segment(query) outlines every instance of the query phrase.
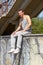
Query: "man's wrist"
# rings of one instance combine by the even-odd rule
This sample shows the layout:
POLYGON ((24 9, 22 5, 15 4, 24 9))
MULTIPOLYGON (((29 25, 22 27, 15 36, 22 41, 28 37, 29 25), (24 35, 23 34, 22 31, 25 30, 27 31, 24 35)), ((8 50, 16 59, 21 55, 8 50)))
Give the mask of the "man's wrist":
POLYGON ((17 29, 14 31, 17 32, 17 29))
POLYGON ((17 32, 19 30, 14 31, 17 32))
POLYGON ((25 30, 21 30, 24 32, 25 32, 25 30))
POLYGON ((25 28, 24 31, 26 31, 25 28))

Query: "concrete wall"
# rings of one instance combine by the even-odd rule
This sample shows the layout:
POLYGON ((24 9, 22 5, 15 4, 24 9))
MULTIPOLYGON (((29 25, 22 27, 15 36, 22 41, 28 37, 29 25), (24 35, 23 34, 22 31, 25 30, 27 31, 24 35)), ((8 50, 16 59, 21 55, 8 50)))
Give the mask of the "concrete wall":
POLYGON ((22 45, 21 52, 16 55, 12 54, 8 54, 8 50, 9 51, 11 47, 10 40, 10 36, 4 36, 2 37, 1 35, 0 40, 0 65, 43 65, 43 37, 24 37, 22 43, 22 45))

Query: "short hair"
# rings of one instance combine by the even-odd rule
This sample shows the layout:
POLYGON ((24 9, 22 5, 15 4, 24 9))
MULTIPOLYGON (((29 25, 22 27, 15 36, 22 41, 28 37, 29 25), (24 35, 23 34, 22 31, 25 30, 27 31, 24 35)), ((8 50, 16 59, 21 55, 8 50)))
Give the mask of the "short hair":
POLYGON ((23 12, 25 12, 21 9, 18 10, 23 12))

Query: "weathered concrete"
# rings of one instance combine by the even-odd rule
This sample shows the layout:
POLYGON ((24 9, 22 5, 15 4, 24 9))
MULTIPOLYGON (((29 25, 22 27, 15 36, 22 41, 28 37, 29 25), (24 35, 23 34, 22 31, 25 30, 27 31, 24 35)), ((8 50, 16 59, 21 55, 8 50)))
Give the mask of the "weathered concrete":
POLYGON ((22 45, 21 52, 16 55, 12 54, 8 54, 8 50, 9 51, 11 47, 9 46, 11 46, 10 43, 10 37, 6 36, 8 37, 0 37, 0 65, 43 65, 43 37, 24 37, 22 43, 22 45))

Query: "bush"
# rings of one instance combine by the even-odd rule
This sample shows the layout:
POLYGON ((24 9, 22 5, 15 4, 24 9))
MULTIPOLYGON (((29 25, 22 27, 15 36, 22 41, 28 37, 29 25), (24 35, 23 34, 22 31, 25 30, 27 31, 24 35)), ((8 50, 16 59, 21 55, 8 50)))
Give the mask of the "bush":
POLYGON ((43 18, 32 18, 32 33, 35 34, 40 34, 38 33, 42 34, 43 32, 43 18))

